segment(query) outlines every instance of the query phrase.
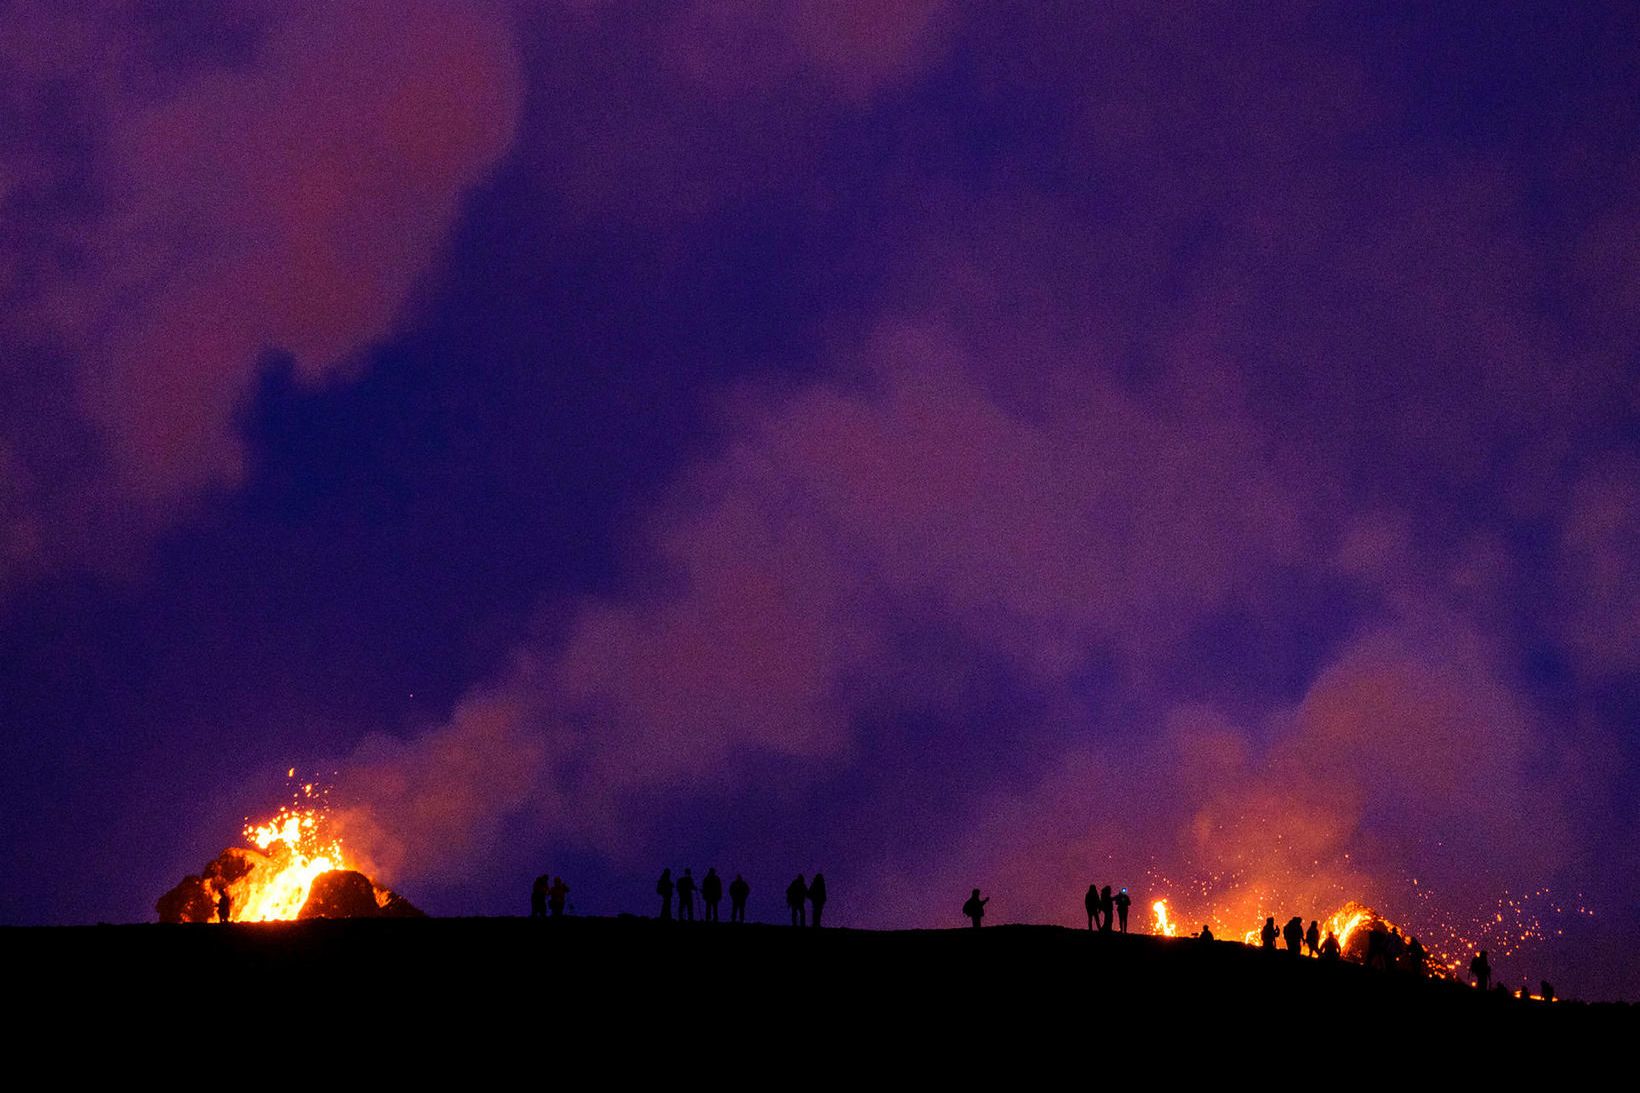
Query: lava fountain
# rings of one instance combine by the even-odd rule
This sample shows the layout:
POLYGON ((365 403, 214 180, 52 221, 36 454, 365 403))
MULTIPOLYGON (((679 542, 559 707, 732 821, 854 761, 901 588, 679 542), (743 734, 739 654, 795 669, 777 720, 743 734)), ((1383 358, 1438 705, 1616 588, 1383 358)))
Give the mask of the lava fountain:
POLYGON ((243 922, 279 921, 319 917, 416 917, 422 913, 393 891, 377 886, 352 864, 329 820, 324 791, 307 782, 267 822, 246 824, 242 832, 248 845, 226 848, 206 865, 201 875, 189 875, 157 901, 156 908, 162 922, 178 923, 224 921, 243 922))

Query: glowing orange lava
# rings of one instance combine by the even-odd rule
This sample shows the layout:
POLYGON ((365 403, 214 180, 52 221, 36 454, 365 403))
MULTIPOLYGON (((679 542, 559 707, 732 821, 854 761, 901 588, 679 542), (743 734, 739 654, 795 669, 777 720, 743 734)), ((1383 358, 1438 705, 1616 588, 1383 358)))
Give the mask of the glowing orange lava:
POLYGON ((245 826, 244 834, 248 841, 266 856, 266 862, 255 865, 244 877, 230 883, 231 921, 295 920, 308 898, 314 879, 329 871, 350 868, 338 838, 325 835, 325 813, 318 808, 294 809, 286 806, 265 824, 245 826))
POLYGON ((228 895, 230 922, 256 922, 298 919, 316 879, 329 871, 354 869, 330 825, 324 789, 307 782, 294 790, 291 804, 281 807, 270 820, 260 823, 247 823, 242 832, 250 847, 229 849, 218 861, 223 864, 210 884, 215 899, 228 895))

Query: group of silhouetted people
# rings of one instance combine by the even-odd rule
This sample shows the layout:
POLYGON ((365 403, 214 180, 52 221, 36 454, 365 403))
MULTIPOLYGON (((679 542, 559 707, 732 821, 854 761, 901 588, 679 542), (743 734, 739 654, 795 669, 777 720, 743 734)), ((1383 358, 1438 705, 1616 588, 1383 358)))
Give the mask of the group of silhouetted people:
POLYGON ((1338 960, 1342 958, 1342 948, 1334 932, 1329 929, 1323 940, 1318 921, 1312 919, 1306 930, 1301 916, 1294 915, 1278 930, 1273 916, 1268 916, 1260 932, 1261 946, 1267 952, 1277 952, 1277 938, 1284 940, 1288 954, 1295 957, 1300 956, 1307 949, 1310 955, 1324 960, 1338 960))
POLYGON ((1386 930, 1382 923, 1374 923, 1367 935, 1367 946, 1363 962, 1369 967, 1384 971, 1408 973, 1420 977, 1425 976, 1427 969, 1427 952, 1417 938, 1404 935, 1396 927, 1390 927, 1386 930))
MULTIPOLYGON (((656 892, 661 898, 660 920, 672 921, 675 894, 678 921, 695 921, 695 894, 700 893, 706 922, 717 922, 724 885, 713 867, 697 885, 688 867, 676 881, 667 867, 657 881, 656 892)), ((1366 946, 1360 961, 1369 968, 1424 976, 1428 970, 1428 953, 1418 940, 1380 922, 1373 922, 1366 932, 1366 946)), ((1295 915, 1279 928, 1273 916, 1268 916, 1259 934, 1263 951, 1278 953, 1278 940, 1284 942, 1287 954, 1298 958, 1306 949, 1310 956, 1328 963, 1342 960, 1342 943, 1331 929, 1323 935, 1317 920, 1311 920, 1306 929, 1302 917, 1295 915)), ((1125 887, 1113 894, 1111 886, 1089 885, 1083 901, 1089 931, 1127 933, 1131 899, 1125 887)), ((800 873, 785 890, 793 927, 820 926, 827 897, 824 875, 816 872, 809 882, 800 873)), ((569 889, 562 878, 541 874, 531 886, 531 918, 558 917, 564 913, 569 889)), ((743 923, 750 886, 738 873, 727 889, 731 902, 731 922, 743 923)), ((1481 950, 1471 961, 1468 969, 1479 991, 1492 987, 1492 970, 1486 950, 1481 950)), ((961 909, 974 928, 980 928, 989 900, 975 887, 961 909)), ((219 921, 228 921, 232 910, 226 890, 217 902, 219 921)), ((1216 940, 1209 926, 1204 924, 1198 938, 1205 941, 1216 940)), ((1553 1000, 1554 988, 1544 981, 1540 997, 1553 1000)), ((1520 997, 1528 997, 1527 988, 1521 988, 1520 997)), ((1512 993, 1500 983, 1495 989, 1512 993)))
POLYGON ((553 877, 547 874, 542 874, 536 878, 532 885, 530 900, 532 918, 547 918, 549 907, 552 918, 562 916, 566 905, 569 888, 561 877, 553 877))
POLYGON ((1097 884, 1090 884, 1084 898, 1084 904, 1089 931, 1109 932, 1118 927, 1122 933, 1127 933, 1128 915, 1132 900, 1126 888, 1122 888, 1113 896, 1111 887, 1107 885, 1101 889, 1097 884))
MULTIPOLYGON (((1395 927, 1375 921, 1366 932, 1366 946, 1361 961, 1365 966, 1378 970, 1404 972, 1421 977, 1427 973, 1427 952, 1417 938, 1404 935, 1395 927)), ((1273 916, 1268 916, 1260 932, 1261 946, 1265 952, 1278 952, 1277 939, 1284 941, 1288 955, 1297 957, 1307 950, 1311 956, 1326 961, 1337 961, 1343 958, 1342 946, 1335 933, 1329 929, 1323 938, 1318 921, 1311 920, 1306 930, 1301 916, 1292 916, 1283 927, 1277 927, 1273 916)), ((1204 926, 1203 936, 1210 938, 1210 934, 1204 926)))
MULTIPOLYGON (((677 900, 677 920, 693 922, 695 918, 695 897, 697 886, 689 868, 685 868, 681 876, 674 881, 671 868, 663 870, 655 888, 662 901, 660 919, 666 921, 673 920, 673 895, 677 900)), ((722 881, 713 866, 697 885, 702 901, 704 922, 720 922, 719 906, 725 890, 722 881)), ((731 904, 731 922, 744 922, 746 901, 750 890, 749 884, 738 874, 728 887, 731 904)))
POLYGON ((802 927, 806 924, 816 928, 821 927, 823 910, 827 899, 826 885, 823 874, 817 872, 810 881, 806 882, 800 873, 786 889, 786 901, 791 914, 791 922, 794 927, 802 927), (812 907, 812 918, 806 918, 806 909, 812 907))

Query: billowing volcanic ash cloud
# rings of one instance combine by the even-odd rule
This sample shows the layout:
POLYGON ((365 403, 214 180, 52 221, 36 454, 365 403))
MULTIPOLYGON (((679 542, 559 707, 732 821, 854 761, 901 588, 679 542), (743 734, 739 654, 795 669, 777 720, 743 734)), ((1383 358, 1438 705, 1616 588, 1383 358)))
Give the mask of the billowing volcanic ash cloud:
POLYGON ((23 4, 0 13, 0 46, 6 113, 21 120, 23 137, 0 150, 0 311, 9 351, 0 361, 0 391, 28 416, 0 418, 0 582, 62 562, 127 563, 130 557, 105 558, 182 514, 201 493, 238 483, 244 461, 237 420, 271 354, 287 354, 299 378, 314 385, 347 375, 358 352, 389 334, 454 222, 463 199, 511 143, 521 92, 507 24, 487 5, 252 3, 216 7, 23 4))
MULTIPOLYGON (((583 846, 638 869, 671 844, 654 817, 691 800, 774 801, 775 838, 816 860, 851 861, 865 923, 944 922, 927 894, 994 884, 1000 916, 1074 921, 1086 881, 1170 884, 1185 914, 1207 902, 1379 900, 1410 924, 1480 912, 1501 893, 1577 874, 1577 785, 1612 741, 1609 728, 1539 710, 1523 678, 1530 649, 1545 640, 1520 607, 1540 609, 1567 653, 1631 645, 1600 603, 1544 604, 1525 594, 1536 558, 1514 521, 1559 527, 1560 570, 1625 580, 1619 540, 1633 469, 1592 468, 1569 454, 1630 410, 1611 316, 1555 297, 1569 275, 1600 299, 1622 293, 1630 268, 1591 242, 1629 215, 1616 206, 1526 229, 1529 180, 1505 163, 1374 154, 1408 109, 1361 61, 1306 39, 1304 19, 1111 13, 1071 34, 1044 11, 999 27, 946 25, 986 94, 1053 93, 1038 148, 1000 156, 993 183, 928 181, 898 240, 889 287, 869 320, 848 322, 811 382, 726 392, 721 449, 683 473, 643 526, 623 591, 554 611, 508 667, 420 738, 372 740, 342 775, 354 829, 397 887, 480 871, 507 816, 530 818, 553 847, 583 846)), ((844 95, 853 110, 882 109, 939 60, 929 38, 908 34, 922 59, 844 95)), ((725 108, 741 133, 791 102, 761 84, 725 108)), ((1593 165, 1571 159, 1552 185, 1592 194, 1593 165)), ((718 185, 756 187, 725 154, 718 185)), ((699 210, 650 206, 650 225, 699 210)))

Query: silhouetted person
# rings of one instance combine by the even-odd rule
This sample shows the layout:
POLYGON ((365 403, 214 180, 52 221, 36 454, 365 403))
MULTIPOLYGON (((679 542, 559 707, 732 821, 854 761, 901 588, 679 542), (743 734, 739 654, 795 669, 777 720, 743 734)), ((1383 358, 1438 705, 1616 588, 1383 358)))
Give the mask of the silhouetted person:
POLYGON ((1295 957, 1300 956, 1304 937, 1304 925, 1300 916, 1294 916, 1283 926, 1282 935, 1290 955, 1295 957))
POLYGON ((1471 961, 1469 968, 1478 989, 1482 991, 1486 990, 1490 982, 1492 970, 1488 958, 1487 950, 1482 950, 1471 961))
POLYGON ((1365 959, 1365 965, 1370 968, 1383 969, 1387 966, 1388 936, 1381 923, 1375 922, 1368 932, 1365 959))
POLYGON ((226 923, 231 920, 231 897, 225 888, 218 896, 217 905, 218 918, 220 922, 226 923))
POLYGON ((694 894, 696 887, 689 868, 686 867, 681 878, 677 879, 676 886, 679 921, 694 921, 694 894))
POLYGON ((1393 971, 1405 970, 1405 937, 1399 932, 1398 928, 1392 927, 1384 941, 1384 958, 1386 966, 1393 971))
POLYGON ((821 926, 823 908, 827 897, 825 883, 823 875, 817 872, 808 886, 808 897, 813 909, 811 925, 817 929, 821 926))
POLYGON ((1103 886, 1100 897, 1102 921, 1099 926, 1100 932, 1111 932, 1114 922, 1114 902, 1111 886, 1103 886))
POLYGON ((669 867, 663 871, 657 884, 656 893, 662 900, 660 919, 668 922, 672 917, 671 905, 674 886, 669 867))
POLYGON ((1129 909, 1132 902, 1126 888, 1122 888, 1114 898, 1114 902, 1121 932, 1126 934, 1129 909))
POLYGON ((708 873, 701 883, 701 892, 705 910, 705 920, 709 922, 719 922, 718 906, 722 895, 722 883, 713 866, 709 868, 708 873))
POLYGON ((739 873, 729 886, 729 894, 731 901, 731 921, 745 923, 745 907, 749 892, 749 885, 739 873))
POLYGON ((1304 942, 1312 957, 1318 956, 1321 937, 1317 920, 1312 920, 1304 937, 1304 942))
POLYGON ((547 874, 543 874, 534 879, 530 895, 530 914, 532 918, 542 918, 546 916, 548 895, 550 887, 550 878, 547 874))
POLYGON ((1092 883, 1088 889, 1084 899, 1084 905, 1087 913, 1088 927, 1090 931, 1094 930, 1099 923, 1102 904, 1098 886, 1092 883))
POLYGON ((985 906, 989 899, 981 899, 979 888, 974 888, 970 897, 963 906, 962 910, 963 914, 971 919, 974 928, 980 928, 985 906))
POLYGON ((552 917, 560 917, 564 911, 569 889, 560 876, 553 880, 549 893, 549 904, 552 917))
POLYGON ((1415 936, 1408 943, 1407 954, 1409 969, 1413 975, 1422 978, 1427 972, 1427 952, 1415 936))
POLYGON ((806 925, 806 916, 805 907, 807 896, 807 889, 803 877, 800 873, 789 886, 786 892, 786 901, 791 912, 792 926, 801 927, 806 925))
POLYGON ((1342 952, 1340 944, 1334 932, 1329 930, 1320 948, 1321 959, 1335 962, 1341 959, 1342 952))
POLYGON ((1276 952, 1276 940, 1280 933, 1274 922, 1273 916, 1268 916, 1266 922, 1261 931, 1262 949, 1269 952, 1276 952))
POLYGON ((1200 940, 1207 941, 1211 941, 1216 940, 1208 925, 1204 924, 1201 932, 1198 936, 1200 940))

